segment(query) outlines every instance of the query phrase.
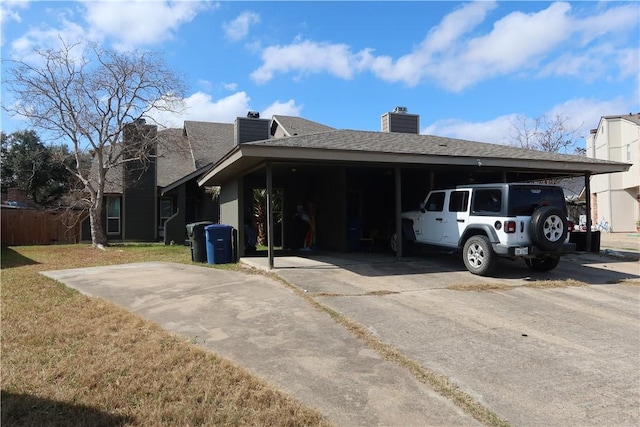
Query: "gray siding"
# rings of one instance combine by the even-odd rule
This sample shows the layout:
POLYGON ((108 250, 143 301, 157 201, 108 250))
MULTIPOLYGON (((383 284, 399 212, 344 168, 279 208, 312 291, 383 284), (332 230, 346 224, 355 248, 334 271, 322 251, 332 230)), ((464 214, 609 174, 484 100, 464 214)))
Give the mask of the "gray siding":
POLYGON ((383 115, 381 119, 381 128, 382 132, 408 133, 419 134, 419 115, 403 113, 398 113, 388 112, 383 115))
MULTIPOLYGON (((157 221, 156 174, 155 161, 151 161, 148 165, 147 168, 132 186, 125 189, 123 195, 123 210, 124 216, 123 220, 124 231, 123 238, 127 240, 152 241, 156 240, 157 230, 157 221)), ((137 177, 139 173, 132 162, 130 165, 132 166, 131 175, 137 177)))
POLYGON ((270 131, 270 120, 266 119, 244 118, 238 117, 235 122, 234 131, 234 136, 235 146, 245 142, 257 141, 269 139, 270 131))
POLYGON ((145 126, 130 126, 125 129, 125 136, 124 149, 128 150, 129 144, 135 150, 137 144, 151 145, 148 148, 150 156, 148 162, 132 161, 124 164, 124 184, 122 210, 123 214, 123 239, 127 240, 148 241, 155 241, 157 237, 157 182, 155 153, 156 155, 155 139, 157 134, 155 126, 143 125, 145 126))

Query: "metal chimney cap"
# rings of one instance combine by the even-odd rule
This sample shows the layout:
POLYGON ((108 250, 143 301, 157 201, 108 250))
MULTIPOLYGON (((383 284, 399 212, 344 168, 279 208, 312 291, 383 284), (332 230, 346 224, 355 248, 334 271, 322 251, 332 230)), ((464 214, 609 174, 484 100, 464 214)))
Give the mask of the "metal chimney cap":
POLYGON ((396 106, 393 112, 396 113, 401 113, 403 114, 408 112, 408 111, 407 107, 401 106, 396 106))
POLYGON ((252 118, 256 119, 260 118, 260 113, 256 111, 249 111, 247 114, 247 118, 252 118))

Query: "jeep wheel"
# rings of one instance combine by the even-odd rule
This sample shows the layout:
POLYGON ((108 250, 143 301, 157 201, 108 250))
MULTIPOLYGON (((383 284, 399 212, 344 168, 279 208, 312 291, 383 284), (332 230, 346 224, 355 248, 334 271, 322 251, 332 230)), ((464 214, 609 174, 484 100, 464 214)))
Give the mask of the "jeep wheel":
POLYGON ((541 258, 525 259, 526 263, 532 270, 542 272, 547 272, 553 270, 558 264, 560 260, 559 256, 552 255, 545 257, 541 258))
POLYGON ((482 276, 490 273, 496 265, 496 256, 487 237, 482 235, 476 235, 469 238, 465 243, 463 251, 463 259, 465 266, 471 273, 482 276))
POLYGON ((543 250, 557 250, 562 246, 567 235, 567 223, 562 212, 557 208, 550 206, 545 206, 534 211, 531 216, 530 233, 532 241, 543 250))
POLYGON ((390 238, 389 244, 390 246, 391 251, 395 254, 397 254, 398 240, 397 233, 393 233, 390 238))

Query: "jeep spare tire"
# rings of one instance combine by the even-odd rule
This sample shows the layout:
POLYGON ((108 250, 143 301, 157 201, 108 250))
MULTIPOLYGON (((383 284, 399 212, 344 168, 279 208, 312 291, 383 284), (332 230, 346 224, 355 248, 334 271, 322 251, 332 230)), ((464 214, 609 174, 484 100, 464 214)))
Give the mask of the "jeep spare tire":
POLYGON ((567 221, 562 211, 557 208, 550 206, 545 206, 535 210, 531 216, 530 229, 530 234, 532 242, 542 249, 551 251, 560 249, 566 239, 567 233, 567 221))

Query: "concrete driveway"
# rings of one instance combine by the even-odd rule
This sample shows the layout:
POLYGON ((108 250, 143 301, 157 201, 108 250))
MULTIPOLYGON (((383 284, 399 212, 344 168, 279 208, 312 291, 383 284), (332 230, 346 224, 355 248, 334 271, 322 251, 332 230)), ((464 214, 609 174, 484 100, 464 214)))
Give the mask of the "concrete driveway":
MULTIPOLYGON (((466 272, 458 255, 435 254, 397 261, 386 255, 360 254, 345 256, 314 254, 312 258, 292 257, 276 258, 275 273, 325 307, 356 321, 379 339, 431 371, 444 375, 483 406, 514 425, 640 425, 640 286, 620 283, 623 279, 640 278, 638 257, 620 258, 616 255, 580 254, 565 258, 557 269, 549 273, 533 273, 521 263, 502 262, 496 278, 482 278, 466 272), (536 288, 541 284, 569 278, 585 282, 586 287, 536 288), (503 284, 507 289, 489 291, 472 290, 483 284, 503 284)), ((379 354, 282 283, 263 276, 218 270, 192 265, 147 263, 44 273, 80 291, 109 299, 238 363, 318 409, 337 425, 475 425, 475 420, 394 363, 382 359, 379 354)), ((258 269, 267 265, 264 257, 242 260, 258 269)))

